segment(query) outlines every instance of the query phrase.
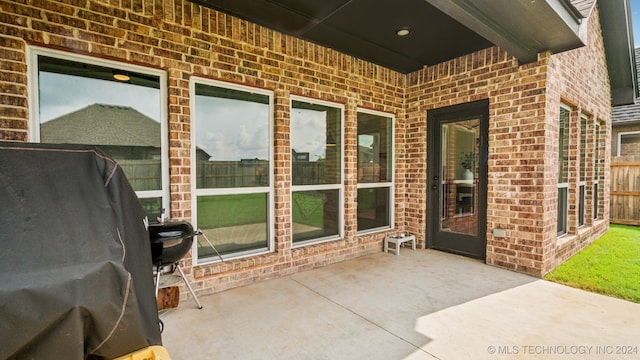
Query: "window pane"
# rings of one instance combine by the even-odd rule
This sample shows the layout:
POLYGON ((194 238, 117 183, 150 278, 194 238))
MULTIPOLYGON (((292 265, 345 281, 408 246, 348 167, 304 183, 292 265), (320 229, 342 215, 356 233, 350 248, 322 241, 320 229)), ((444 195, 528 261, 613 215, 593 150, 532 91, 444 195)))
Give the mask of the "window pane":
POLYGON ((215 249, 221 254, 267 248, 268 244, 268 194, 264 193, 250 194, 225 195, 213 196, 197 196, 197 208, 198 226, 211 243, 207 242, 204 236, 198 236, 198 258, 201 259, 216 256, 215 249))
POLYGON ((358 212, 358 231, 386 227, 390 227, 390 188, 386 187, 380 188, 368 188, 358 189, 358 212))
POLYGON ((594 181, 598 181, 600 177, 600 165, 601 167, 600 160, 600 147, 601 143, 600 138, 601 135, 600 130, 600 125, 596 123, 595 128, 595 140, 594 163, 594 181))
POLYGON ((269 186, 269 152, 270 148, 269 133, 270 114, 269 97, 264 95, 200 84, 196 84, 195 112, 196 126, 196 188, 227 188, 269 186))
POLYGON ((150 198, 144 198, 138 199, 145 210, 148 216, 150 221, 153 221, 160 217, 162 212, 163 207, 162 202, 162 197, 154 197, 150 198))
POLYGON ((293 185, 339 184, 341 180, 341 110, 333 107, 312 104, 299 101, 292 101, 291 120, 292 178, 293 185))
POLYGON ((599 204, 598 198, 599 199, 598 187, 598 183, 595 183, 593 187, 594 190, 592 191, 594 192, 593 199, 593 218, 596 219, 598 218, 599 214, 598 208, 599 204))
POLYGON ((623 156, 636 155, 640 154, 640 133, 635 133, 633 134, 622 134, 620 137, 620 152, 619 156, 623 156))
POLYGON ((562 107, 560 110, 559 135, 559 147, 558 151, 559 155, 558 174, 558 183, 564 183, 568 182, 568 173, 569 151, 569 123, 570 111, 562 107))
POLYGON ((392 133, 391 129, 392 123, 391 118, 364 113, 358 113, 358 182, 362 183, 383 182, 390 182, 392 178, 392 133))
POLYGON ((119 162, 134 190, 138 191, 162 189, 161 111, 160 84, 159 77, 140 73, 127 72, 128 80, 123 82, 113 79, 117 69, 42 56, 38 56, 39 75, 38 84, 40 104, 40 141, 44 143, 59 143, 95 145, 119 162))
POLYGON ((558 201, 557 224, 557 231, 558 235, 566 234, 567 230, 567 188, 558 188, 558 201))
POLYGON ((584 224, 585 202, 585 185, 580 185, 579 190, 579 201, 578 214, 578 218, 579 226, 585 225, 584 224))
POLYGON ((293 192, 292 197, 293 243, 312 239, 338 235, 339 219, 339 198, 340 190, 302 191, 293 192))
POLYGON ((601 170, 601 165, 600 158, 601 150, 600 148, 602 143, 601 140, 601 128, 599 123, 595 123, 595 142, 594 165, 594 170, 593 205, 593 218, 596 219, 599 217, 599 195, 600 197, 598 186, 601 170))
POLYGON ((580 181, 586 181, 586 155, 587 123, 587 119, 583 117, 581 119, 581 126, 580 149, 580 181))

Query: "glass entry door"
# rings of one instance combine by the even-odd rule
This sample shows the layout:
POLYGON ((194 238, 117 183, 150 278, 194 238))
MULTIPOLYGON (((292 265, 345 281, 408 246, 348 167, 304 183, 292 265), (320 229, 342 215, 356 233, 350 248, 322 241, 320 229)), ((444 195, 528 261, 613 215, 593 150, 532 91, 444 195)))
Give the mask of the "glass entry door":
POLYGON ((433 110, 428 113, 429 128, 428 183, 429 190, 428 227, 428 243, 430 247, 478 258, 484 258, 486 250, 486 184, 487 174, 486 170, 487 148, 486 134, 487 130, 488 105, 486 101, 482 101, 433 110))

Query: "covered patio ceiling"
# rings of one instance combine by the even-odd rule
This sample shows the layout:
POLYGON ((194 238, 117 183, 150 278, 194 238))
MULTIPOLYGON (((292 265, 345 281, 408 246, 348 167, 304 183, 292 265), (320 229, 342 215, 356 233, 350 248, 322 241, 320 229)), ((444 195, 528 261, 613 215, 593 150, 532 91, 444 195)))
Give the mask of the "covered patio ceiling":
MULTIPOLYGON (((583 27, 597 0, 355 0, 191 0, 202 5, 339 51, 403 73, 408 73, 489 47, 498 45, 523 63, 535 61, 538 53, 546 51, 557 53, 583 46, 583 27), (400 37, 400 30, 408 33, 400 37)), ((629 42, 630 11, 629 0, 607 0, 601 15, 608 55, 614 103, 633 101, 636 95, 633 41, 629 42)))

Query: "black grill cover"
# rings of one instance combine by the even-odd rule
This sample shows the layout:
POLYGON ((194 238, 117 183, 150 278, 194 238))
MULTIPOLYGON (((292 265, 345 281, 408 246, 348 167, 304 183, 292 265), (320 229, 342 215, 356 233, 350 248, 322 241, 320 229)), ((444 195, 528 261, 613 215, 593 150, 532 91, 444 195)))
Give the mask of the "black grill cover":
POLYGON ((157 307, 155 298, 149 238, 144 222, 145 213, 120 167, 96 148, 90 147, 0 142, 0 359, 64 359, 111 358, 127 354, 150 345, 161 345, 157 307))

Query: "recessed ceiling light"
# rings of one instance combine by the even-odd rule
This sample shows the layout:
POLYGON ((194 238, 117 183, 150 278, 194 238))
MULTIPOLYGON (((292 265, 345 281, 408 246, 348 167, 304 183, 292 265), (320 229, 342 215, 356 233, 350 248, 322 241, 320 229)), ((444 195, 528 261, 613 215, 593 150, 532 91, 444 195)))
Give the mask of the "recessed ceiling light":
POLYGON ((130 75, 126 72, 118 70, 113 70, 112 75, 113 73, 113 78, 119 81, 129 81, 130 79, 130 75))
POLYGON ((411 29, 407 27, 403 27, 396 30, 396 35, 401 37, 409 35, 411 31, 411 29))

